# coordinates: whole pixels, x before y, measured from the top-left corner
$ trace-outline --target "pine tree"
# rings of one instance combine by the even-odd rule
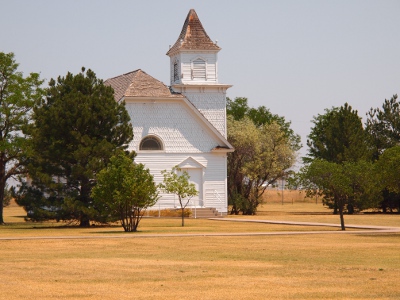
[[[76,75],[69,73],[64,77],[58,77],[57,81],[53,79],[50,80],[46,99],[34,109],[33,117],[34,123],[30,129],[32,139],[30,160],[28,166],[31,184],[23,186],[20,191],[19,203],[25,206],[27,210],[32,212],[32,219],[73,219],[78,220],[81,226],[89,226],[91,220],[96,220],[98,213],[92,202],[91,191],[96,182],[96,174],[107,165],[112,155],[119,149],[125,150],[133,137],[132,127],[129,116],[123,103],[117,103],[114,99],[112,88],[104,85],[102,80],[98,79],[93,71],[82,68],[82,72]]]

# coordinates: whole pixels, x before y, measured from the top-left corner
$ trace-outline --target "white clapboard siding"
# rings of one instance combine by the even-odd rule
[[[140,141],[145,137],[153,134],[160,138],[164,146],[164,152],[168,153],[195,152],[201,153],[208,152],[215,147],[219,145],[218,139],[210,133],[210,131],[204,123],[199,122],[187,106],[180,102],[174,102],[170,103],[166,102],[147,103],[127,102],[125,107],[130,115],[134,131],[134,136],[133,140],[130,144],[130,149],[137,151],[139,150]]]
[[[199,92],[199,90],[192,87],[185,90],[184,94],[190,101],[207,119],[222,135],[226,137],[226,96],[225,92],[219,91],[216,89],[210,89],[204,88],[204,92]]]
[[[217,53],[199,53],[180,53],[172,57],[171,58],[171,83],[185,83],[185,84],[194,82],[197,83],[217,83]],[[174,80],[174,65],[176,61],[179,65],[178,69],[180,70],[180,78],[178,82]]]
[[[225,155],[209,153],[200,154],[194,153],[179,154],[175,153],[168,154],[162,153],[144,153],[138,152],[135,162],[144,164],[150,171],[153,176],[156,183],[161,183],[163,179],[161,172],[163,170],[169,171],[173,167],[191,159],[193,167],[201,168],[203,176],[202,177],[202,193],[201,206],[216,208],[219,212],[226,213],[227,209],[226,184],[226,159]],[[175,208],[179,203],[177,197],[169,194],[160,193],[161,197],[156,205],[151,209]]]

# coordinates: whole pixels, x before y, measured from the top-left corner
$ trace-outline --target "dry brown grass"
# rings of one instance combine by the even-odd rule
[[[332,215],[332,210],[322,205],[320,198],[305,198],[305,191],[292,191],[284,190],[282,202],[282,191],[268,190],[264,196],[264,202],[258,209],[256,216],[250,216],[249,218],[261,219],[311,222],[330,223],[339,224],[339,215]],[[345,224],[366,225],[389,226],[400,227],[400,214],[365,213],[358,213],[360,214],[345,215]],[[241,216],[243,219],[249,216]]]
[[[263,197],[264,202],[269,203],[277,203],[292,204],[297,202],[306,203],[321,203],[321,199],[319,198],[312,198],[306,197],[306,195],[305,191],[297,190],[282,190],[284,191],[277,189],[269,189],[264,192]]]
[[[400,234],[361,234],[345,235],[319,234],[295,236],[191,237],[120,238],[31,240],[0,240],[0,299],[228,299],[400,299],[398,284],[400,277],[399,251],[400,247]],[[252,232],[280,230],[311,230],[320,229],[261,224],[220,222],[189,219],[185,228],[180,227],[179,219],[152,219],[144,219],[140,227],[141,232],[133,235],[175,233],[224,232]],[[23,224],[19,207],[7,207],[5,220],[11,224],[0,228],[0,236],[58,236],[62,235],[89,236],[132,235],[123,233],[119,227],[82,229],[78,228],[40,228],[43,224]],[[260,209],[261,218],[278,218],[282,219],[302,217],[314,223],[316,217],[324,219],[331,217],[324,208],[311,204],[286,204],[268,203]],[[365,215],[358,215],[358,221],[366,223]],[[380,216],[382,223],[384,218],[394,216]],[[44,227],[53,226],[58,224],[45,224]]]
[[[146,216],[157,217],[181,217],[181,215],[182,213],[180,208],[176,209],[172,209],[152,210],[147,210],[145,213]],[[192,214],[192,210],[185,208],[184,211],[184,216],[186,217],[190,217]]]

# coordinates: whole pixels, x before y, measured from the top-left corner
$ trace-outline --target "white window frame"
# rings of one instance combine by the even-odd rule
[[[144,137],[143,137],[140,142],[139,145],[139,151],[164,151],[164,145],[160,137],[159,137],[155,135],[148,135]],[[142,149],[143,143],[147,141],[145,140],[152,140],[156,142],[159,146],[161,148],[157,149]]]
[[[173,82],[175,82],[179,81],[180,78],[179,73],[179,61],[176,60],[173,64]]]
[[[191,74],[192,80],[206,81],[207,79],[207,62],[204,58],[200,57],[197,57],[197,58],[191,61]]]

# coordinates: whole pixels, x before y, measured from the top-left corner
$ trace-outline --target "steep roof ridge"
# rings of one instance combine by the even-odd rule
[[[138,68],[137,70],[120,75],[106,80],[104,84],[112,86],[114,90],[115,101],[120,101],[124,97],[180,97],[184,97],[180,94],[174,93],[171,92],[170,88],[160,81],[156,79],[142,70]]]
[[[139,71],[143,71],[140,69],[139,69],[125,73],[124,74],[113,77],[107,79],[106,81],[108,81],[118,78],[118,77],[130,75]]]
[[[127,88],[130,84],[135,76],[135,74],[141,69],[136,69],[138,70],[133,71],[114,77],[107,79],[103,84],[111,86],[114,90],[114,97],[117,102],[121,100],[126,92]]]
[[[212,50],[219,51],[221,48],[214,43],[210,38],[206,32],[203,26],[194,9],[190,9],[179,36],[175,44],[171,47],[167,53],[169,55],[178,50]]]

